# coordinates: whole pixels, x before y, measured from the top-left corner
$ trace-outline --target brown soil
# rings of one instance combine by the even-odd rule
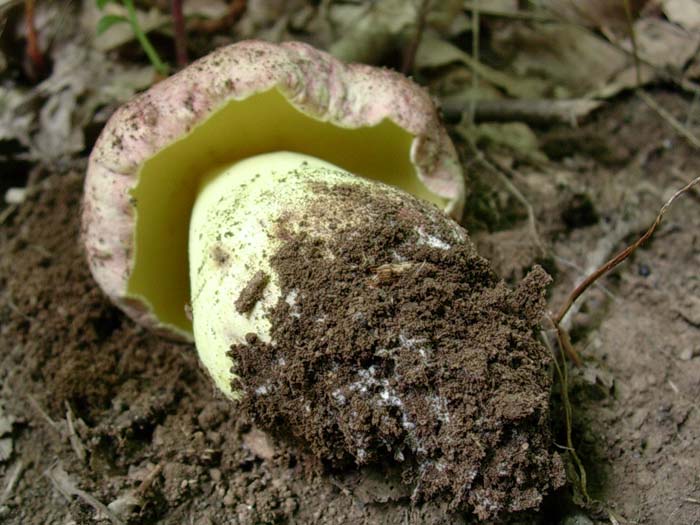
[[[15,448],[22,474],[14,496],[2,507],[12,523],[45,523],[66,515],[83,524],[105,515],[82,497],[73,498],[75,486],[110,506],[117,518],[130,523],[182,523],[192,515],[201,523],[264,523],[293,520],[303,523],[401,523],[407,515],[427,524],[461,519],[440,499],[424,506],[411,504],[411,490],[403,487],[400,472],[389,468],[357,470],[351,466],[322,473],[313,457],[256,429],[234,404],[219,399],[199,366],[193,347],[161,340],[135,325],[107,302],[89,275],[78,240],[81,176],[51,177],[34,190],[3,232],[2,284],[3,390],[7,413],[23,415],[14,424]],[[419,269],[390,275],[374,288],[372,301],[359,307],[362,314],[386,305],[377,299],[392,292],[415,331],[411,337],[437,337],[432,318],[419,315],[417,300],[423,300],[422,311],[466,309],[446,316],[441,340],[426,341],[427,362],[416,361],[417,351],[396,348],[396,362],[372,355],[380,343],[390,347],[390,341],[368,340],[365,354],[337,349],[315,360],[305,352],[284,354],[290,363],[288,379],[297,382],[305,367],[321,371],[324,362],[338,361],[343,377],[331,390],[348,389],[356,361],[372,392],[383,384],[405,400],[405,417],[416,423],[411,434],[401,427],[402,412],[391,402],[372,408],[347,390],[348,407],[336,409],[349,419],[349,406],[364,406],[363,417],[352,419],[370,459],[382,451],[377,440],[388,438],[387,449],[416,457],[423,486],[419,492],[424,498],[444,492],[460,506],[472,505],[485,516],[502,510],[505,490],[519,491],[512,508],[527,508],[539,504],[540,492],[560,465],[547,453],[548,357],[529,335],[540,310],[545,275],[538,272],[516,293],[500,286],[483,259],[476,257],[470,244],[442,253],[428,249],[412,254],[397,244],[397,249],[413,260],[426,261]],[[344,435],[316,405],[313,414],[323,417],[316,426],[289,425],[305,431],[329,431],[324,440],[308,440],[315,454],[345,450],[334,442]],[[304,294],[318,273],[301,280],[296,266],[283,263],[293,249],[314,250],[297,238],[278,255],[279,264]],[[247,405],[267,427],[272,426],[270,400],[284,401],[285,390],[279,387],[279,394],[250,398]],[[344,278],[345,287],[361,274],[363,280],[388,259],[377,255]],[[307,383],[309,401],[331,407],[321,396],[330,394],[329,385]],[[249,352],[244,354],[244,368],[260,372],[261,381],[268,379]],[[299,304],[305,309],[328,305],[329,294]],[[455,368],[437,367],[431,345]],[[291,398],[281,405],[288,420],[299,401]],[[469,317],[469,325],[457,330],[449,324]],[[406,379],[403,385],[389,374],[392,367]],[[468,482],[475,487],[470,494],[455,491]],[[528,287],[535,291],[534,302],[526,305]],[[406,285],[414,297],[395,294]],[[391,316],[376,314],[375,318],[387,324]],[[514,399],[510,394],[516,387],[524,399]],[[426,451],[418,453],[415,445],[420,438]],[[474,470],[467,481],[461,468]],[[461,343],[467,336],[475,339],[468,346]],[[485,506],[487,497],[493,497],[493,507]],[[350,333],[359,327],[345,324]],[[427,391],[426,377],[434,383]],[[328,267],[320,273],[333,276]],[[445,343],[454,336],[459,343]]]
[[[270,259],[280,281],[282,295],[270,315],[272,344],[264,344],[249,333],[249,343],[232,347],[245,394],[242,406],[258,425],[274,433],[288,432],[304,443],[321,462],[337,468],[351,464],[402,464],[403,480],[411,485],[412,502],[444,498],[452,509],[472,511],[483,519],[538,507],[544,495],[565,482],[560,456],[550,453],[549,404],[551,353],[533,337],[543,313],[545,288],[551,279],[539,266],[514,291],[503,285],[467,238],[454,241],[454,229],[438,209],[406,195],[378,195],[361,186],[315,187],[316,202],[308,204],[312,216],[333,227],[332,236],[317,236],[301,227],[311,219],[286,216],[279,228],[283,245]],[[361,224],[338,225],[337,217],[362,216]]]

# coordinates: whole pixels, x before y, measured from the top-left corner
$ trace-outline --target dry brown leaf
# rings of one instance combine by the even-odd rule
[[[407,2],[403,0],[383,0],[374,3],[342,4],[332,6],[329,12],[330,20],[338,39],[330,45],[329,52],[344,61],[351,62],[376,63],[388,52],[396,41],[396,37],[413,24],[417,15],[418,2]]]
[[[638,51],[641,57],[656,67],[663,68],[671,67],[680,70],[694,55],[700,43],[700,32],[690,31],[656,17],[648,17],[639,20],[634,24],[634,28]],[[625,47],[631,51],[631,43],[627,42]]]
[[[38,127],[32,138],[30,151],[33,158],[49,162],[81,152],[84,148],[84,127],[89,124],[98,108],[105,105],[123,102],[131,96],[134,92],[151,84],[154,77],[153,67],[127,67],[110,61],[102,52],[73,43],[69,43],[63,46],[57,46],[53,54],[54,65],[52,75],[36,87],[36,93],[42,98],[46,99],[40,110],[37,123]]]
[[[662,9],[664,14],[671,22],[675,23],[689,31],[695,31],[700,30],[700,1],[696,0],[664,0],[662,4]]]
[[[510,95],[517,98],[538,98],[542,96],[545,89],[542,82],[536,79],[520,78],[503,71],[496,70],[481,62],[476,60],[471,56],[432,31],[426,31],[421,42],[416,54],[415,65],[416,69],[424,69],[441,67],[449,64],[460,63],[476,71],[480,78],[480,82],[486,82],[498,87]]]
[[[417,22],[423,0],[408,1],[404,0],[380,0],[372,3],[342,4],[332,4],[329,11],[330,24],[335,28],[336,40],[329,43],[330,52],[343,60],[370,63],[376,63],[389,51],[403,45],[408,45],[415,36]],[[470,27],[469,19],[464,13],[462,0],[443,0],[439,2],[432,2],[427,13],[426,24],[445,38],[461,33]]]
[[[632,63],[627,54],[586,30],[563,23],[554,24],[512,24],[493,35],[493,47],[505,57],[514,54],[509,67],[513,71],[520,77],[539,79],[542,93],[547,98],[574,98],[603,87],[621,70]]]
[[[600,28],[605,27],[623,29],[628,26],[628,19],[624,2],[608,0],[541,0],[540,5],[564,19],[587,27]],[[637,17],[639,13],[649,0],[628,0],[633,19]]]
[[[32,110],[31,103],[33,97],[25,89],[5,87],[0,86],[0,141],[4,141],[17,140],[23,147],[29,147],[31,141],[30,135],[35,119],[35,115]]]

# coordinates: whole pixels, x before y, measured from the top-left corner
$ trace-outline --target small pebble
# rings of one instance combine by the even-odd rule
[[[688,361],[699,355],[700,355],[700,350],[696,349],[689,348],[685,348],[679,353],[678,358],[682,361]]]
[[[134,509],[140,505],[140,501],[132,494],[128,493],[121,496],[108,504],[107,508],[118,517],[122,518],[128,516]]]
[[[562,522],[562,525],[592,525],[595,523],[585,515],[580,513],[575,513],[577,514],[572,514],[565,517]]]
[[[5,202],[8,204],[19,204],[25,201],[26,193],[26,188],[11,187],[7,190],[5,194]]]
[[[232,489],[229,489],[223,499],[223,504],[228,507],[234,506],[235,502],[235,497],[233,493]]]

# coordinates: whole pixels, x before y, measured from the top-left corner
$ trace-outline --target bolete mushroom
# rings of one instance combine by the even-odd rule
[[[97,282],[112,300],[137,322],[170,336],[195,342],[201,357],[219,389],[230,397],[237,397],[232,385],[234,361],[225,355],[230,345],[252,331],[265,338],[270,326],[263,312],[280,296],[276,276],[269,271],[271,228],[284,214],[309,202],[313,192],[308,183],[315,180],[381,181],[436,204],[454,217],[460,214],[464,200],[464,184],[456,152],[441,123],[429,96],[421,87],[393,71],[355,64],[345,65],[328,54],[301,43],[274,44],[248,40],[218,50],[158,84],[119,109],[109,121],[92,151],[86,178],[83,223],[89,265]],[[213,296],[239,292],[262,269],[270,279],[257,306],[246,312]],[[195,330],[185,311],[191,304]],[[223,204],[227,211],[210,212]],[[385,191],[385,186],[374,183],[377,191]]]
[[[91,272],[106,294],[134,320],[166,336],[193,341],[216,386],[262,426],[292,436],[329,464],[381,462],[388,457],[408,467],[403,478],[413,482],[413,499],[446,497],[454,509],[470,508],[483,519],[537,506],[544,492],[562,483],[561,459],[549,450],[549,354],[532,335],[544,306],[545,272],[535,269],[514,291],[502,284],[475,250],[465,230],[448,216],[460,216],[465,191],[457,155],[426,91],[398,73],[362,65],[345,65],[327,54],[300,43],[274,44],[253,41],[222,48],[161,82],[117,111],[109,121],[90,156],[83,211],[84,238]]]

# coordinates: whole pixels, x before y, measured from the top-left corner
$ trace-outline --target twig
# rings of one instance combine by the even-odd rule
[[[15,204],[10,204],[1,212],[0,213],[0,225],[4,224],[7,219],[19,208],[19,206]]]
[[[500,99],[496,100],[470,100],[470,109],[473,105],[474,122],[486,121],[507,122],[517,121],[540,125],[563,124],[576,127],[581,119],[604,104],[602,101],[582,99],[560,100],[538,99]],[[445,97],[441,102],[441,108],[446,120],[456,120],[460,118],[465,109],[462,99]]]
[[[328,480],[346,496],[351,497],[354,499],[354,495],[350,489],[343,483],[334,476],[330,476]]]
[[[517,173],[511,168],[503,166],[496,162],[492,161],[502,172],[501,175],[501,180],[506,187],[526,209],[529,225],[533,239],[540,252],[540,256],[545,256],[547,251],[541,238],[538,231],[536,215],[533,206],[514,184],[506,174],[513,178]]]
[[[155,481],[157,477],[163,469],[163,465],[159,463],[159,464],[155,466],[151,472],[149,472],[137,488],[135,492],[137,497],[143,497],[148,491]]]
[[[685,183],[687,179],[685,174],[681,172],[680,167],[676,166],[671,167],[671,172],[673,175],[674,180],[676,180],[681,183]],[[700,202],[700,189],[697,185],[691,188],[692,192],[691,194],[695,199],[696,201]]]
[[[431,0],[421,0],[421,3],[417,13],[416,22],[416,30],[413,38],[403,57],[401,70],[404,75],[409,75],[413,70],[416,54],[422,38],[425,29],[427,17],[431,6]]]
[[[579,284],[569,296],[565,303],[553,319],[554,323],[558,326],[573,304],[578,298],[593,283],[625,260],[650,238],[656,230],[666,212],[676,199],[696,185],[700,183],[700,175],[675,192],[671,198],[667,200],[660,210],[651,226],[647,230],[638,240],[631,245],[626,247],[587,277],[584,281]]]
[[[35,18],[35,0],[25,0],[25,19],[27,38],[26,51],[32,65],[32,75],[36,78],[40,77],[44,70],[45,62],[38,44],[38,39],[36,29],[34,22]]]
[[[695,93],[689,109],[687,113],[684,125],[687,128],[691,126],[695,123],[695,115],[698,105],[699,100],[700,102],[700,93]]]
[[[562,398],[562,403],[564,407],[565,421],[566,447],[577,467],[579,476],[580,490],[585,498],[587,503],[591,501],[587,491],[587,476],[586,471],[573,445],[572,433],[573,419],[573,413],[569,397],[568,376],[567,362],[564,358],[560,364],[556,354],[553,349],[545,332],[540,332],[541,338],[552,355],[560,386],[560,390]],[[557,338],[559,341],[560,333],[558,327],[554,327],[557,328]]]
[[[20,310],[14,302],[11,296],[5,298],[7,304],[14,313],[27,320],[32,321],[33,321],[33,318],[32,318]],[[8,295],[10,294],[5,294]]]
[[[662,107],[649,95],[639,88],[636,93],[644,102],[668,123],[676,132],[682,136],[695,148],[700,149],[700,140],[694,135],[678,120],[670,113]]]
[[[583,362],[578,353],[573,346],[568,332],[561,324],[554,324],[557,332],[557,339],[560,347],[577,366],[582,366]]]
[[[87,492],[77,487],[75,483],[70,478],[67,472],[59,465],[55,465],[43,473],[52,483],[56,489],[69,501],[74,496],[78,497],[84,501],[94,509],[105,516],[115,525],[124,525],[124,522],[115,515],[109,508]]]
[[[480,60],[480,48],[479,44],[480,34],[480,11],[479,7],[480,2],[478,0],[472,12],[472,45],[473,67],[471,68],[472,82],[472,91],[470,99],[468,117],[468,122],[473,125],[475,118],[475,108],[476,96],[479,85],[479,77],[478,70],[476,67]]]
[[[572,269],[576,271],[581,275],[584,276],[587,274],[586,270],[581,267],[575,263],[567,259],[556,254],[552,254],[553,259],[557,262]],[[610,289],[600,282],[597,282],[593,284],[602,291],[607,297],[613,301],[617,301],[617,297],[615,295]]]
[[[34,409],[47,421],[50,426],[60,434],[62,430],[59,425],[59,424],[52,420],[49,415],[45,412],[33,396],[27,395],[28,400]]]
[[[584,268],[582,272],[583,278],[577,279],[575,287],[585,281],[586,277],[595,271],[607,261],[612,255],[616,253],[617,247],[628,237],[643,229],[651,218],[635,216],[633,220],[622,220],[617,222],[611,230],[606,232],[600,236],[594,249],[588,251]],[[565,330],[569,330],[574,316],[579,311],[582,303],[576,300],[559,324]],[[597,281],[595,281],[596,286],[603,286]]]
[[[187,42],[187,38],[183,13],[183,9],[182,0],[171,0],[171,11],[173,20],[175,49],[176,53],[176,62],[179,67],[185,67],[188,63]]]
[[[556,355],[554,358],[555,368],[559,376],[561,388],[561,392],[565,409],[566,433],[567,446],[572,457],[577,467],[579,475],[580,490],[586,501],[586,503],[590,502],[590,497],[587,491],[587,474],[582,462],[573,444],[572,434],[573,420],[573,413],[569,397],[568,388],[568,367],[565,360],[560,367]],[[562,342],[560,338],[561,331],[557,328],[557,337],[561,346]]]
[[[513,183],[507,175],[513,176],[518,174],[514,170],[500,165],[494,161],[489,160],[476,146],[471,139],[466,139],[475,156],[475,161],[479,163],[497,175],[508,191],[525,207],[527,214],[529,227],[531,231],[531,236],[542,256],[546,255],[547,251],[538,232],[536,217],[533,206]]]
[[[16,484],[20,477],[24,469],[24,465],[21,460],[17,460],[12,470],[8,476],[6,485],[0,498],[0,505],[4,504],[8,500],[12,493]]]
[[[547,22],[551,22],[552,18],[541,13],[521,10],[515,10],[499,9],[498,7],[482,6],[480,0],[475,0],[473,3],[468,1],[464,3],[464,9],[468,11],[473,11],[477,10],[484,16],[521,20]]]
[[[623,0],[624,7],[626,16],[626,20],[631,41],[635,68],[637,88],[641,87],[642,83],[640,59],[638,49],[638,47],[631,9],[629,0]]]
[[[73,414],[69,403],[65,400],[66,412],[66,418],[68,429],[68,434],[69,440],[73,449],[81,463],[84,463],[86,459],[86,450],[75,429],[73,421]]]

